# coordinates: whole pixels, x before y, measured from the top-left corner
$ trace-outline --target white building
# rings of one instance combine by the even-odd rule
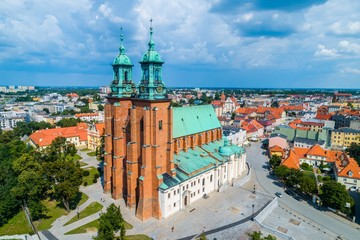
[[[174,161],[180,163],[180,164],[176,171],[176,177],[170,177],[167,173],[162,175],[163,181],[158,190],[159,194],[161,212],[163,218],[167,218],[179,211],[186,208],[194,202],[206,196],[214,191],[221,191],[221,189],[231,185],[238,177],[246,171],[246,155],[243,149],[232,145],[228,145],[226,140],[224,146],[219,148],[218,151],[210,150],[211,146],[202,148],[196,147],[194,150],[190,149],[186,152],[174,156]],[[197,158],[201,158],[200,161],[215,161],[213,165],[207,169],[200,171],[189,177],[188,173],[196,164]],[[175,179],[179,181],[174,181]]]

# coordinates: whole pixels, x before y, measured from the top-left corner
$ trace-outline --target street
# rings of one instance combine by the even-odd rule
[[[272,175],[269,175],[268,166],[268,157],[262,153],[267,150],[261,149],[262,142],[252,143],[250,147],[246,147],[247,161],[251,166],[256,177],[257,184],[256,188],[261,189],[274,197],[276,192],[282,192],[282,198],[279,198],[279,206],[283,205],[313,221],[324,228],[324,230],[333,232],[337,235],[347,239],[358,239],[359,229],[359,225],[350,222],[342,218],[333,216],[332,214],[318,210],[309,204],[306,200],[300,201],[297,200],[285,193],[282,184],[276,180],[276,176]]]

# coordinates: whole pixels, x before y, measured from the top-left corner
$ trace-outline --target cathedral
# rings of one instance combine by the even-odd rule
[[[156,50],[151,26],[148,49],[143,55],[140,62],[141,72],[141,79],[139,84],[134,83],[132,75],[133,64],[125,52],[122,34],[118,57],[113,60],[113,79],[111,83],[111,92],[107,98],[108,102],[105,107],[105,136],[104,191],[111,194],[114,199],[123,198],[128,208],[135,208],[136,216],[143,221],[153,217],[158,219],[165,218],[185,208],[210,193],[233,183],[246,169],[246,158],[244,150],[240,147],[229,144],[227,140],[223,139],[221,126],[211,105],[203,105],[186,107],[172,108],[170,104],[171,100],[167,98],[166,87],[162,77],[162,68],[164,63]]]

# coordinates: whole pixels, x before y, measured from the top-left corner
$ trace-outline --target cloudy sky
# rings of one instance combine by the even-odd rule
[[[199,0],[112,0],[105,1],[95,0],[0,0],[0,85],[75,86],[100,86],[109,84],[112,77],[111,63],[118,53],[120,29],[123,26],[124,44],[128,55],[135,66],[134,80],[139,83],[140,75],[138,62],[146,50],[149,36],[149,18],[153,19],[155,47],[165,62],[163,69],[164,80],[168,86],[209,87],[255,87],[348,88],[360,88],[360,1],[356,0]]]

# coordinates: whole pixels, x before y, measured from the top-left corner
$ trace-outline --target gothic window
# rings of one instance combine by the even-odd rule
[[[159,123],[159,130],[162,130],[163,124],[162,120],[160,120]]]
[[[141,119],[140,124],[140,131],[144,131],[144,123],[143,119]]]

